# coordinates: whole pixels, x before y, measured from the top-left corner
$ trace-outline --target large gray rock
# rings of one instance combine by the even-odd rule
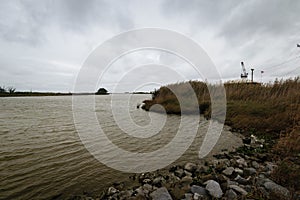
[[[212,197],[219,198],[221,198],[223,194],[222,190],[218,182],[217,182],[213,180],[209,180],[204,183],[206,185],[206,189]]]
[[[263,185],[269,193],[270,193],[281,199],[288,199],[290,198],[290,194],[289,190],[284,187],[277,184],[272,181],[266,181]]]
[[[222,171],[224,172],[221,172],[227,176],[231,176],[234,171],[234,168],[232,167],[228,167],[224,170]]]
[[[151,193],[150,195],[153,200],[172,200],[172,198],[168,191],[165,187],[162,187],[158,189]]]

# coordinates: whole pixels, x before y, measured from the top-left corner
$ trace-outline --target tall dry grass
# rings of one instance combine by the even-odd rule
[[[242,130],[247,134],[255,133],[265,135],[277,137],[292,129],[295,125],[299,123],[300,103],[300,77],[286,80],[277,80],[272,83],[266,84],[256,84],[233,82],[227,82],[224,84],[226,92],[227,108],[226,119],[225,123],[238,130]],[[153,92],[153,96],[152,100],[145,101],[146,104],[144,108],[148,111],[153,104],[160,104],[166,109],[167,113],[179,114],[183,111],[187,113],[191,113],[200,108],[200,112],[208,118],[211,116],[211,105],[210,94],[213,93],[215,94],[221,91],[219,84],[208,84],[198,81],[190,81],[167,85],[162,87],[158,90]],[[191,102],[192,94],[196,94],[198,102],[197,106]],[[179,102],[184,102],[184,111]]]

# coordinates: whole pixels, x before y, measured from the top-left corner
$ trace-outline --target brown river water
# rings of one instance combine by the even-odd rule
[[[64,199],[71,195],[81,194],[85,191],[94,194],[99,193],[115,182],[126,182],[131,174],[107,167],[91,155],[82,143],[75,126],[72,109],[72,96],[54,96],[50,97],[22,97],[0,98],[0,139],[1,143],[0,150],[0,199]],[[148,137],[136,137],[128,136],[115,122],[111,109],[111,95],[95,96],[96,107],[95,111],[100,124],[108,138],[117,146],[130,152],[150,152],[158,149],[170,142],[178,130],[181,116],[153,113],[152,116],[160,121],[166,120],[163,127],[158,134]],[[115,95],[118,106],[117,110],[121,113],[128,110],[132,121],[140,126],[147,126],[150,122],[149,113],[137,108],[137,104],[151,97],[147,95],[131,95],[129,104],[126,100],[128,95]],[[198,152],[207,128],[208,121],[200,118],[199,128],[195,139],[192,144],[184,154],[170,165],[188,162],[199,162]],[[232,133],[225,128],[217,144],[211,154],[219,152],[223,149],[230,149],[241,144],[241,140],[237,135]],[[118,157],[113,158],[107,155],[110,163],[118,162]],[[129,120],[125,117],[119,119],[125,124]],[[110,147],[102,146],[106,151],[110,152]],[[88,96],[80,96],[83,102]],[[168,154],[163,155],[168,159]],[[183,144],[185,139],[181,138]]]

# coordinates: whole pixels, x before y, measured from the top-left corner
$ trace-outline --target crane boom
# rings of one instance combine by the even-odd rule
[[[242,79],[246,79],[248,77],[248,73],[246,71],[244,64],[244,62],[241,62],[242,70],[241,77]]]

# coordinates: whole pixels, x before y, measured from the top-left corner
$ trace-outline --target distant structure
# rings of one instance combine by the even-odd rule
[[[300,44],[297,44],[297,47],[300,47]]]
[[[241,62],[242,69],[241,78],[244,80],[248,78],[248,73],[246,71],[244,64],[244,62]]]
[[[244,62],[241,62],[242,71],[241,76],[242,82],[249,84],[249,82],[251,84],[256,84],[258,83],[254,82],[254,70],[252,67],[251,72],[251,78],[250,82],[248,80],[248,74],[245,67]]]
[[[251,80],[252,84],[254,82],[253,79],[253,74],[254,76],[253,72],[254,74],[254,69],[252,67],[251,72]]]

